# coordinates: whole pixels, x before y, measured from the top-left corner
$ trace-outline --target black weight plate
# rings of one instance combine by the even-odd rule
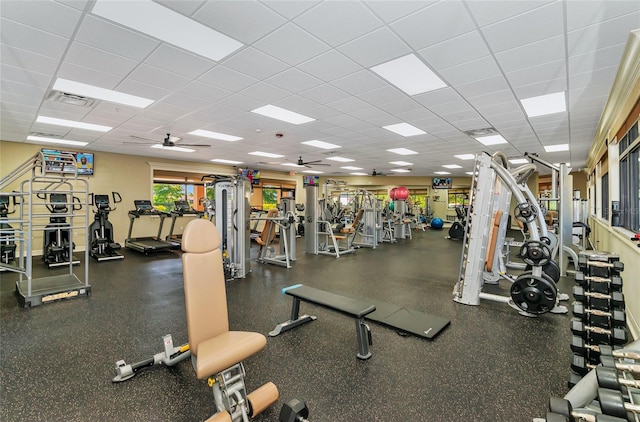
[[[602,413],[613,416],[626,419],[627,417],[627,413],[624,404],[624,400],[620,392],[613,390],[606,389],[602,388],[598,388],[598,396]]]
[[[523,273],[515,280],[510,289],[511,297],[515,304],[521,309],[526,312],[534,314],[542,314],[550,311],[555,307],[557,295],[557,289],[554,282],[548,278],[535,276],[529,273]]]
[[[561,398],[555,397],[551,397],[549,401],[549,410],[550,412],[562,415],[567,416],[571,415],[572,409],[572,405],[568,400]]]
[[[551,260],[542,266],[542,270],[544,274],[548,275],[555,283],[558,283],[560,278],[560,269],[558,265],[555,261]],[[524,271],[532,271],[532,264],[527,264]]]
[[[618,374],[616,368],[611,368],[598,366],[596,369],[596,374],[598,385],[599,387],[608,389],[619,390],[620,386],[618,380]]]

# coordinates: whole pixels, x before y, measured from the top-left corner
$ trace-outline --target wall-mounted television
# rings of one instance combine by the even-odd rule
[[[304,175],[303,178],[303,186],[315,186],[319,185],[319,176],[313,175]]]
[[[63,154],[70,154],[75,157],[77,164],[77,175],[94,175],[94,153],[66,151],[42,148],[42,151],[44,157],[46,169],[49,172],[66,173],[75,173],[76,169],[71,169],[63,167],[65,164],[61,156]]]
[[[452,178],[442,178],[434,177],[433,179],[433,183],[432,185],[433,189],[451,189],[452,187]]]
[[[259,185],[260,183],[260,170],[256,170],[244,169],[239,168],[238,171],[238,175],[246,178],[250,181],[252,185]]]

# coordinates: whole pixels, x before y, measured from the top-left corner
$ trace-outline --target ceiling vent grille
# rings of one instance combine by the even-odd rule
[[[32,132],[31,131],[30,136],[44,137],[47,138],[51,138],[62,139],[62,136],[57,134],[46,133],[38,132]]]
[[[475,130],[464,131],[464,133],[473,138],[480,137],[495,135],[499,134],[499,133],[496,129],[492,127],[487,127],[489,128],[473,129]]]
[[[72,94],[64,92],[54,91],[50,98],[52,101],[71,105],[83,107],[87,108],[92,106],[96,100],[92,98],[80,96],[81,95]]]

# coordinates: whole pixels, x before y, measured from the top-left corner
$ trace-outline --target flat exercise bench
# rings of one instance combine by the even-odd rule
[[[369,348],[371,340],[371,333],[369,328],[364,321],[364,317],[376,310],[376,306],[370,302],[364,300],[351,298],[300,284],[291,286],[282,289],[283,294],[292,296],[293,300],[290,320],[277,325],[273,331],[269,332],[269,336],[274,336],[303,324],[317,319],[317,317],[308,315],[299,316],[300,301],[303,301],[324,307],[328,309],[334,310],[355,318],[358,349],[357,357],[363,360],[372,357]]]

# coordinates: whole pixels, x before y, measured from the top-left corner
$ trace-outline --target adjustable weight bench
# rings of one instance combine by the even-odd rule
[[[364,321],[364,317],[376,310],[376,306],[370,302],[364,300],[351,298],[300,284],[282,288],[282,293],[292,296],[293,300],[290,320],[284,322],[277,325],[269,334],[271,336],[276,336],[281,333],[316,319],[316,316],[306,315],[299,316],[300,301],[311,303],[332,310],[336,311],[355,318],[357,342],[358,350],[357,357],[362,360],[370,358],[372,353],[368,349],[372,341],[370,328]]]

